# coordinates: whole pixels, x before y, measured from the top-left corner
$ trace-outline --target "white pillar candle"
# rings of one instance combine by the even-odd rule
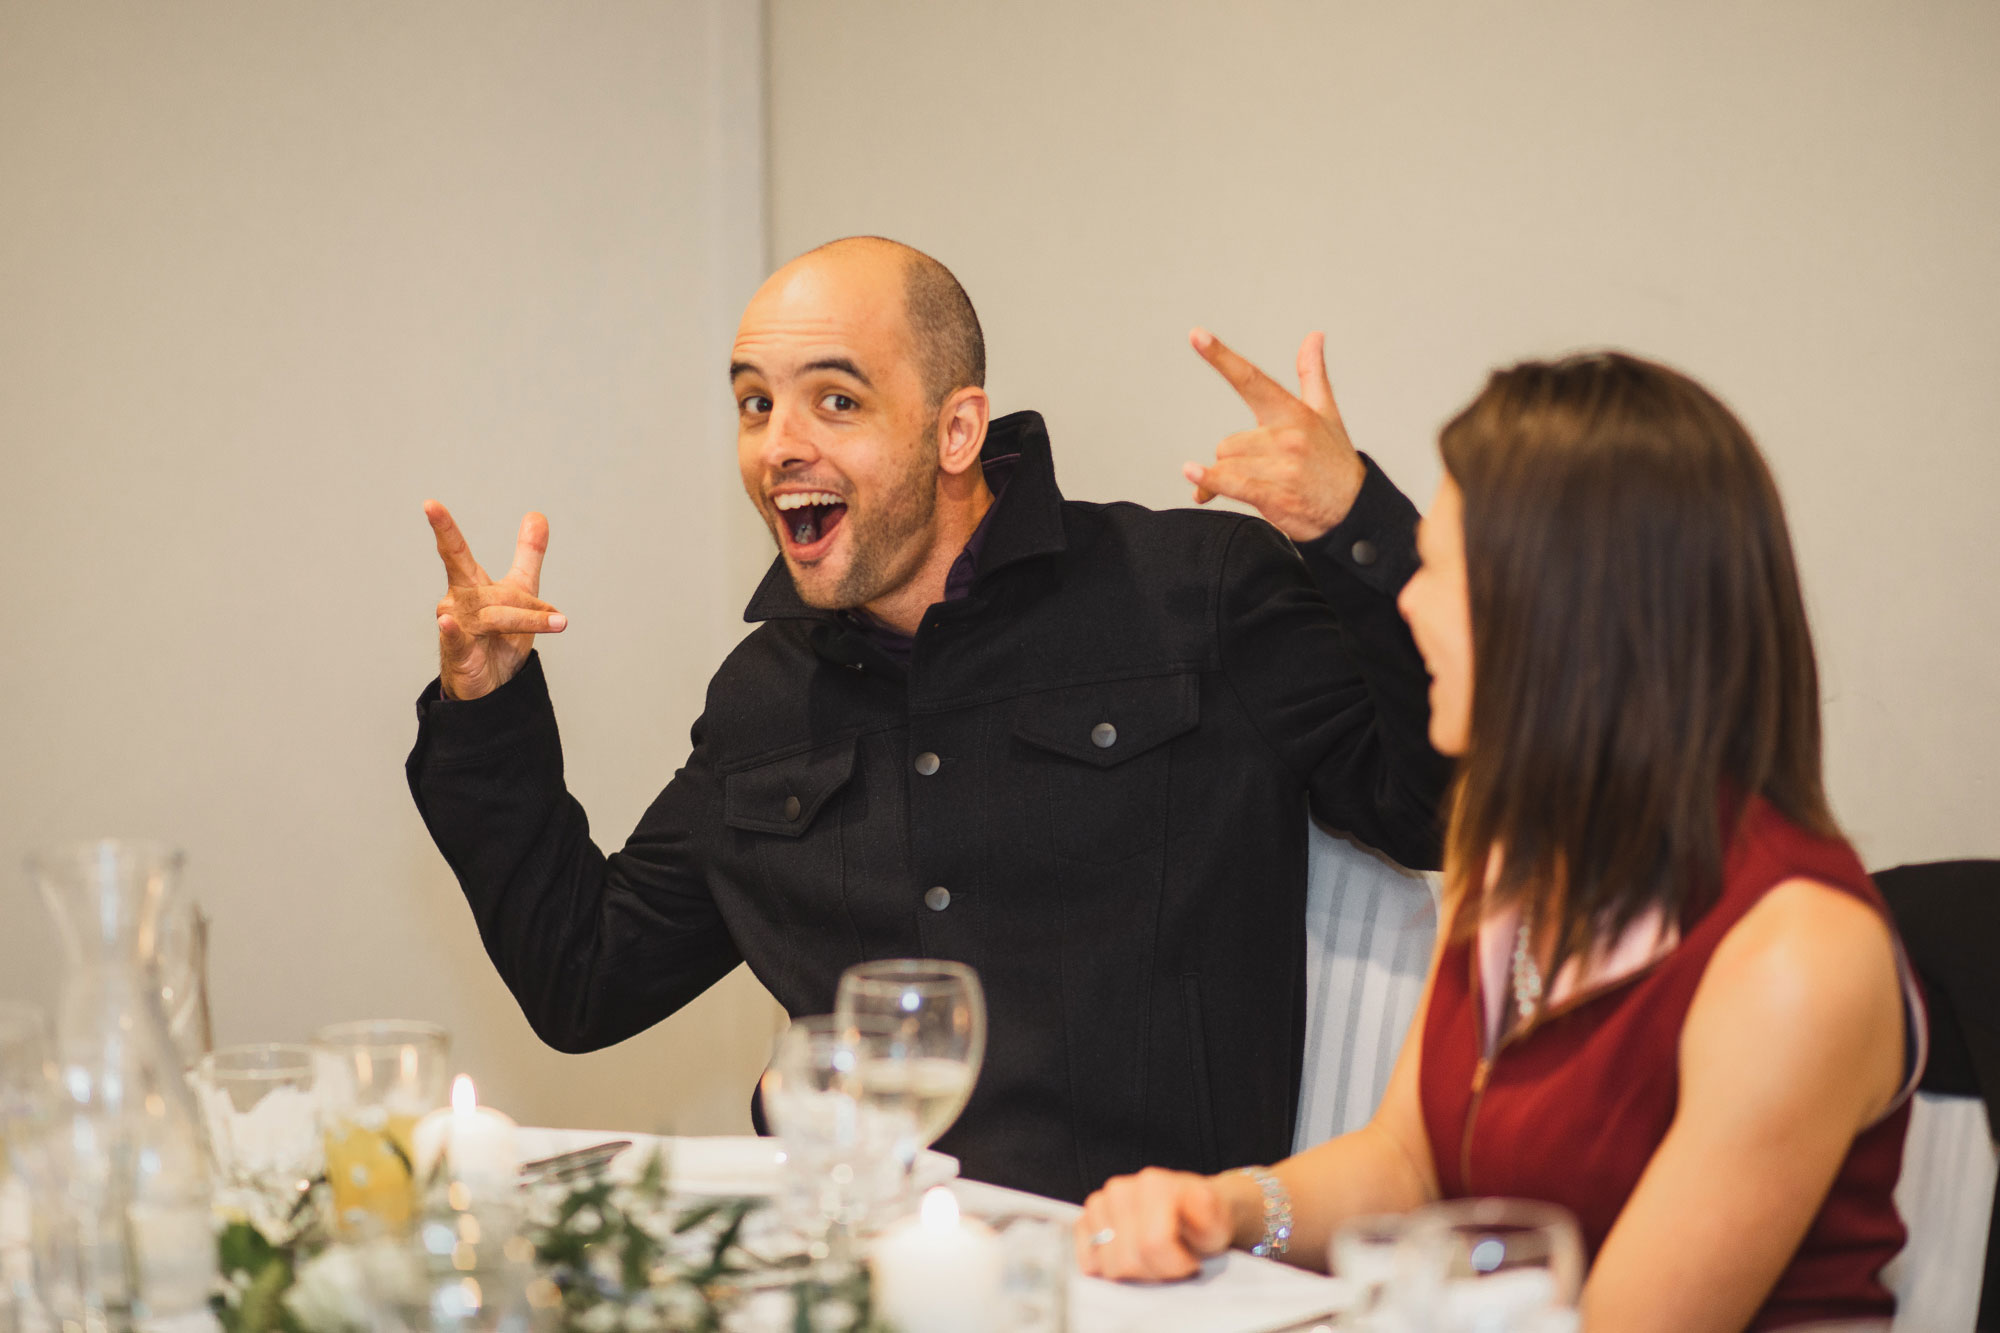
[[[415,1127],[412,1143],[419,1184],[429,1180],[441,1154],[445,1159],[446,1178],[464,1184],[475,1199],[510,1200],[514,1197],[519,1163],[515,1121],[494,1109],[478,1106],[471,1078],[461,1074],[454,1080],[451,1108],[430,1112]]]
[[[872,1252],[872,1277],[877,1314],[900,1333],[991,1333],[998,1328],[1002,1274],[1002,1252],[998,1238],[978,1220],[961,1218],[956,1197],[942,1185],[926,1192],[918,1217],[893,1228],[876,1242]]]

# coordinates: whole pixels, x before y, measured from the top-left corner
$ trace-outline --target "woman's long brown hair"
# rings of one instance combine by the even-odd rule
[[[1685,927],[1718,895],[1727,840],[1747,798],[1759,794],[1798,825],[1828,836],[1837,832],[1822,787],[1818,684],[1811,639],[1780,499],[1769,470],[1744,427],[1721,402],[1682,373],[1624,354],[1601,353],[1502,369],[1441,434],[1443,464],[1462,492],[1474,662],[1472,719],[1447,831],[1447,882],[1460,895],[1495,867],[1488,903],[1531,902],[1541,930],[1554,930],[1557,966],[1606,942],[1655,905]]]

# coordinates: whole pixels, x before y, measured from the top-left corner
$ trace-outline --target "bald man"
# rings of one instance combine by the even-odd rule
[[[416,804],[469,899],[487,950],[540,1037],[559,1050],[594,1051],[649,1028],[745,961],[793,1016],[829,1011],[841,970],[861,960],[916,955],[965,961],[982,976],[990,1018],[986,1064],[965,1112],[941,1142],[970,1176],[1069,1200],[1148,1162],[1207,1171],[1288,1153],[1302,1060],[1306,811],[1411,865],[1433,865],[1446,768],[1427,742],[1427,678],[1393,602],[1414,564],[1414,508],[1346,439],[1315,340],[1306,341],[1296,397],[1204,333],[1194,345],[1240,392],[1258,422],[1186,472],[1199,500],[1230,494],[1265,516],[1064,501],[1045,428],[1031,411],[989,421],[983,340],[970,300],[941,264],[887,240],[855,237],[806,254],[773,274],[746,308],[730,358],[743,482],[779,549],[745,616],[759,623],[713,677],[689,756],[618,853],[601,854],[565,784],[556,721],[534,639],[567,623],[538,593],[548,524],[528,514],[507,576],[491,579],[440,504],[426,505],[449,585],[436,610],[442,672],[419,701],[420,732],[407,769]]]

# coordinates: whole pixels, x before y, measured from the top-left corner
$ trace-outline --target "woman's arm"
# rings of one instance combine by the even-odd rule
[[[1405,1211],[1437,1197],[1436,1175],[1420,1110],[1418,1084],[1421,1036],[1444,934],[1441,930],[1439,945],[1381,1105],[1368,1124],[1271,1167],[1293,1199],[1294,1223],[1287,1261],[1324,1270],[1332,1234],[1346,1217]],[[1234,1246],[1246,1249],[1260,1241],[1264,1230],[1262,1193],[1253,1181],[1232,1171],[1211,1177],[1150,1167],[1134,1176],[1115,1177],[1087,1199],[1076,1229],[1078,1264],[1083,1273],[1124,1280],[1170,1281],[1195,1275],[1203,1258]],[[1106,1244],[1091,1243],[1106,1230],[1113,1236]]]
[[[1679,1050],[1681,1093],[1673,1123],[1605,1242],[1585,1288],[1585,1325],[1643,1333],[1741,1330],[1762,1304],[1811,1224],[1857,1135],[1886,1110],[1902,1082],[1904,1030],[1901,987],[1888,928],[1876,911],[1849,895],[1801,878],[1776,887],[1734,927],[1713,956],[1690,1008]]]

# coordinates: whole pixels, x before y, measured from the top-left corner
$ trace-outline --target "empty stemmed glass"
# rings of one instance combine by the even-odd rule
[[[796,1019],[781,1036],[761,1084],[764,1109],[786,1152],[783,1199],[788,1221],[815,1241],[820,1257],[850,1259],[852,1234],[870,1219],[871,1211],[900,1191],[904,1161],[917,1134],[913,1111],[906,1102],[865,1096],[860,1073],[874,1061],[897,1059],[898,1038],[893,1024],[866,1017],[843,1021],[829,1015]]]
[[[895,1049],[867,1062],[859,1073],[864,1094],[885,1104],[896,1101],[906,1102],[916,1117],[916,1133],[909,1156],[936,1141],[962,1113],[973,1090],[983,1058],[986,1035],[984,996],[975,970],[961,963],[927,959],[890,959],[857,964],[843,972],[837,992],[835,1018],[848,1025],[867,1019],[887,1026],[897,1037]]]
[[[1397,1271],[1399,1249],[1410,1228],[1410,1213],[1365,1215],[1353,1217],[1339,1225],[1329,1247],[1329,1270],[1333,1275],[1353,1285],[1358,1295],[1346,1316],[1360,1322],[1387,1310]]]
[[[1429,1205],[1414,1215],[1399,1251],[1394,1293],[1400,1311],[1417,1316],[1425,1327],[1441,1333],[1531,1333],[1574,1327],[1574,1313],[1585,1268],[1576,1220],[1567,1210],[1548,1202],[1479,1197]]]

